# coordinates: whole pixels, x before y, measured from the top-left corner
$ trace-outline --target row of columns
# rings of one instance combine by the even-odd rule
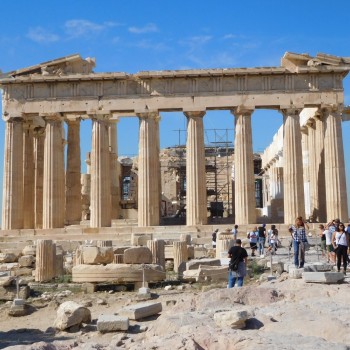
[[[41,228],[63,227],[67,223],[78,223],[81,218],[80,161],[80,119],[75,117],[67,118],[68,132],[67,169],[65,173],[64,164],[64,141],[61,115],[45,115],[45,130],[41,127],[35,127],[21,118],[12,118],[6,122],[2,229]],[[342,142],[341,119],[336,109],[327,108],[323,109],[324,123],[317,120],[310,130],[308,139],[309,149],[315,148],[308,155],[310,164],[315,165],[309,170],[311,200],[312,206],[321,208],[318,188],[322,175],[320,165],[323,160],[319,150],[324,149],[324,168],[327,205],[327,216],[332,217],[346,217],[347,209],[344,158]],[[118,196],[116,124],[110,122],[110,115],[90,115],[92,122],[91,179],[91,206],[90,227],[111,227],[111,220],[118,217],[119,194]],[[159,225],[161,196],[159,150],[159,117],[158,112],[137,113],[139,118],[138,201],[138,226]],[[251,118],[253,109],[238,107],[232,111],[235,118],[235,163],[234,167],[235,197],[235,222],[239,224],[256,223],[252,135]],[[186,196],[187,222],[189,226],[207,223],[207,204],[203,118],[206,113],[202,111],[184,112],[187,119]],[[294,108],[282,109],[284,129],[283,152],[284,161],[283,176],[284,206],[284,221],[288,223],[293,222],[296,216],[305,216],[304,177],[302,161],[302,138],[299,119],[300,109]]]
[[[340,110],[331,106],[320,108],[314,117],[309,119],[307,125],[300,129],[300,115],[301,109],[282,109],[284,120],[283,156],[283,168],[277,157],[271,167],[266,170],[270,178],[271,202],[275,200],[278,207],[281,192],[283,197],[284,222],[289,224],[294,222],[296,216],[311,217],[314,221],[323,222],[336,218],[346,220],[348,208],[347,203],[344,155],[343,145]],[[276,217],[276,213],[272,213],[272,217]]]

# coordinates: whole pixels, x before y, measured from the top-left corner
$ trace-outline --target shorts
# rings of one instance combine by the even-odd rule
[[[334,248],[332,244],[325,246],[327,247],[327,251],[330,252],[334,252]]]
[[[257,249],[257,243],[254,243],[250,242],[250,248],[253,249]]]
[[[324,240],[322,241],[321,242],[321,250],[324,251],[326,250],[326,241]]]

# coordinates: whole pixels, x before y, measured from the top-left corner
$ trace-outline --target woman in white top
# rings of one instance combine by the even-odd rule
[[[337,258],[337,269],[339,273],[340,271],[341,263],[341,259],[343,259],[343,262],[344,274],[346,274],[347,262],[347,255],[348,247],[350,247],[350,241],[349,236],[345,230],[345,227],[343,223],[340,223],[337,230],[333,233],[332,238],[332,242]]]

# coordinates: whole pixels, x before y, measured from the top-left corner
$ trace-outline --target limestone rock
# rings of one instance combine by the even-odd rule
[[[151,233],[147,234],[139,233],[132,233],[131,240],[131,245],[134,246],[147,246],[147,241],[149,240],[153,240],[153,236]]]
[[[107,264],[112,263],[114,258],[113,249],[112,247],[105,247],[87,246],[83,246],[82,249],[83,258],[84,264],[89,264],[93,265],[100,264]]]
[[[22,253],[24,255],[29,255],[36,256],[36,245],[28,245],[23,248]]]
[[[222,328],[227,327],[229,327],[235,329],[241,329],[245,327],[246,325],[246,320],[251,317],[250,313],[248,311],[244,310],[237,311],[235,310],[230,310],[232,311],[228,311],[218,312],[214,314],[214,320],[217,325],[218,326]]]
[[[162,310],[162,305],[159,301],[158,303],[140,303],[133,305],[125,307],[118,312],[119,315],[128,317],[129,319],[133,320],[137,320],[151,316],[160,313]]]
[[[9,301],[11,301],[17,298],[17,289],[15,283],[14,285],[10,285],[5,287],[0,287],[0,300]],[[30,288],[27,286],[20,286],[19,289],[19,293],[18,297],[22,299],[26,299],[29,297],[30,293]]]
[[[186,270],[194,270],[199,268],[199,266],[205,266],[203,265],[210,266],[221,266],[221,262],[220,259],[193,259],[195,260],[191,260],[186,263]]]
[[[102,282],[111,281],[120,283],[123,282],[143,282],[143,269],[141,264],[109,264],[107,265],[78,265],[73,267],[72,272],[72,278],[73,282]],[[164,280],[166,276],[161,266],[153,264],[147,264],[145,271],[145,279],[147,282]]]
[[[12,276],[3,276],[5,277],[0,277],[0,287],[6,287],[12,285],[14,283],[15,285],[15,278]]]
[[[90,310],[72,301],[63,302],[59,307],[57,311],[57,316],[54,322],[54,327],[60,330],[64,330],[71,327],[76,325],[80,326],[83,323],[87,323],[91,322],[91,314]]]
[[[289,278],[296,279],[301,279],[303,275],[304,269],[292,268],[291,266],[289,269]]]
[[[198,270],[198,282],[218,282],[227,281],[228,279],[228,270],[227,266],[209,266],[203,265],[205,266],[200,266]]]
[[[333,268],[334,267],[330,264],[328,263],[316,262],[314,263],[306,263],[304,266],[304,271],[307,272],[322,272],[331,271]]]
[[[129,321],[128,317],[119,316],[115,315],[101,315],[98,317],[97,324],[97,330],[102,333],[120,331],[127,331],[129,327]]]
[[[15,254],[11,253],[0,253],[0,263],[12,263],[16,261],[17,260],[17,256]]]
[[[147,247],[131,247],[133,248],[126,249],[124,252],[124,263],[127,264],[148,264],[152,263],[152,254],[149,248]]]
[[[339,272],[304,272],[303,277],[304,281],[308,283],[322,283],[331,284],[338,283],[343,281],[345,277],[343,273]]]
[[[23,255],[25,256],[21,256],[18,260],[19,265],[22,267],[32,267],[35,262],[35,259],[33,255]]]

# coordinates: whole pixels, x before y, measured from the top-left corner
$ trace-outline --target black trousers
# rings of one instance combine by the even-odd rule
[[[347,246],[339,245],[338,245],[336,250],[337,262],[337,268],[339,272],[341,265],[341,260],[342,258],[343,262],[344,271],[346,271],[347,265],[347,252],[348,248]]]

